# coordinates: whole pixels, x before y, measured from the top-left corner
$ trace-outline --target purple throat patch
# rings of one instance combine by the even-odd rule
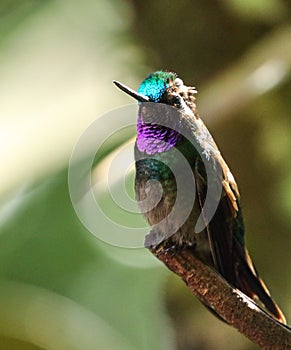
[[[136,141],[139,151],[144,152],[150,155],[167,151],[176,145],[179,139],[180,135],[177,131],[160,125],[150,123],[146,123],[139,119],[137,123],[137,141]]]

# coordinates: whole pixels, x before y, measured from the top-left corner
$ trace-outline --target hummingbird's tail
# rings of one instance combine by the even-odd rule
[[[271,297],[270,293],[262,279],[259,276],[246,249],[243,258],[241,255],[236,267],[236,286],[244,293],[252,299],[256,301],[258,299],[264,306],[267,311],[275,318],[282,323],[286,325],[286,319],[283,313],[275,302]]]

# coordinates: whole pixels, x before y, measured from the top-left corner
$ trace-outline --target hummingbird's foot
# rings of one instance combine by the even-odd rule
[[[173,243],[171,245],[164,242],[161,243],[155,246],[147,247],[151,250],[153,250],[157,252],[161,252],[165,253],[171,257],[173,257],[180,251],[180,247]]]
[[[167,246],[167,245],[163,247],[164,252],[168,254],[172,257],[173,257],[178,253],[176,252],[180,251],[180,247],[179,247],[175,244],[171,243],[173,244]]]
[[[195,242],[191,242],[184,240],[180,240],[182,239],[177,240],[173,237],[165,237],[165,234],[161,233],[158,229],[157,227],[153,227],[150,232],[146,235],[144,243],[145,248],[151,248],[155,250],[159,250],[160,249],[167,253],[172,255],[170,256],[174,256],[179,252],[190,249],[195,251],[196,244]]]
[[[178,244],[170,240],[167,241],[169,242],[164,242],[163,245],[163,250],[167,253],[172,255],[170,256],[174,257],[176,254],[181,252],[182,251],[190,249],[195,249],[195,244],[191,244],[191,247],[187,242],[183,242],[179,244]]]

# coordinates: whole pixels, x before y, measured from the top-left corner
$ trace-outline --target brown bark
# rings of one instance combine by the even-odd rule
[[[151,252],[160,260],[172,271],[181,277],[191,291],[203,302],[208,305],[223,319],[255,343],[264,349],[281,350],[286,350],[291,349],[291,329],[277,321],[270,316],[240,291],[230,286],[219,274],[196,258],[188,250],[182,250],[174,253],[167,251],[162,247],[150,248]]]

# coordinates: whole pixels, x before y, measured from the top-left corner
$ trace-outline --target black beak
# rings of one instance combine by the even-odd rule
[[[113,83],[120,89],[126,93],[131,96],[135,99],[140,102],[149,102],[149,97],[145,96],[141,94],[140,94],[132,89],[123,84],[119,82],[114,80]]]

